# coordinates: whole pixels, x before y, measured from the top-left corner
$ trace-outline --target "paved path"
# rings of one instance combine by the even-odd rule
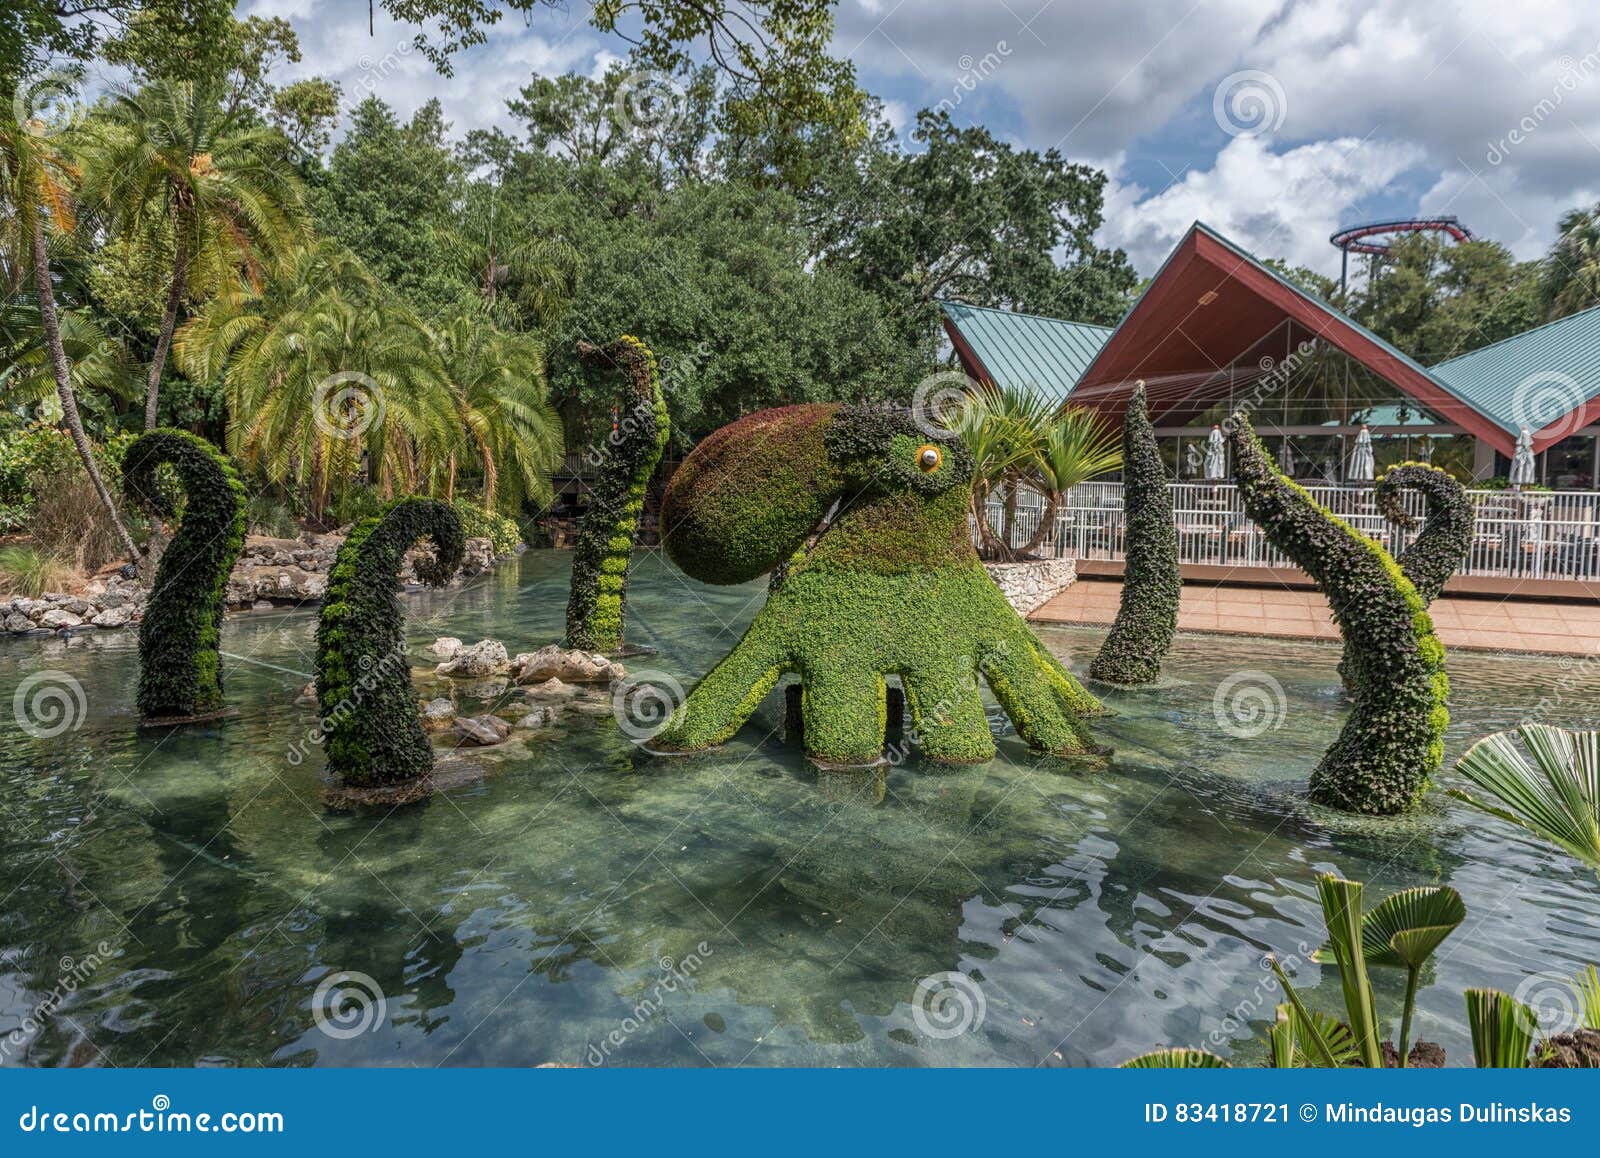
[[[1600,655],[1600,604],[1580,602],[1538,602],[1448,597],[1439,598],[1430,608],[1439,635],[1447,647],[1581,656]],[[1190,583],[1184,586],[1179,618],[1180,630],[1236,634],[1339,640],[1324,597],[1316,590],[1234,586],[1206,586]],[[1109,624],[1115,617],[1120,602],[1121,582],[1083,578],[1032,614],[1034,621],[1080,624]]]

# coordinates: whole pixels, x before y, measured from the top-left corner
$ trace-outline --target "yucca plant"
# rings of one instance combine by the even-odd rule
[[[1491,815],[1507,821],[1562,847],[1600,874],[1600,731],[1577,732],[1542,724],[1525,724],[1514,732],[1495,733],[1475,743],[1456,765],[1456,771],[1497,800],[1491,804],[1457,788],[1450,790],[1449,795]],[[1514,744],[1518,737],[1532,758],[1531,764]]]
[[[1363,917],[1361,927],[1362,955],[1366,965],[1406,969],[1407,977],[1398,1042],[1399,1064],[1403,1068],[1409,1063],[1410,1031],[1418,984],[1423,966],[1436,949],[1465,920],[1466,908],[1458,892],[1450,887],[1419,887],[1401,891],[1387,898]],[[1330,948],[1324,948],[1314,955],[1315,960],[1326,963],[1336,960]]]

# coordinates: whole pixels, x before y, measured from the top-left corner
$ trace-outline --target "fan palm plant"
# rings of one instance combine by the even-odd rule
[[[86,150],[84,197],[107,214],[108,225],[136,237],[149,218],[170,222],[173,256],[167,296],[146,381],[145,428],[155,428],[161,380],[180,309],[190,288],[191,271],[202,263],[212,269],[238,267],[257,285],[265,268],[276,264],[304,240],[303,194],[293,167],[282,156],[282,137],[272,129],[246,120],[239,109],[224,103],[222,88],[207,82],[156,80],[137,90],[118,89],[107,118]]]
[[[971,511],[984,557],[1008,560],[1035,550],[1048,534],[1063,493],[1082,482],[1121,467],[1120,441],[1098,417],[1079,408],[1061,407],[1037,390],[983,384],[973,390],[960,415],[957,431],[975,461]],[[1046,503],[1037,528],[1020,550],[1012,546],[1016,504],[1020,486],[1030,486],[1043,496]],[[995,490],[1005,488],[1005,514],[998,535],[988,519],[986,503]]]
[[[0,115],[0,180],[3,184],[8,211],[1,220],[6,231],[5,248],[22,258],[13,264],[30,265],[45,353],[65,424],[85,470],[109,516],[119,540],[132,562],[139,554],[100,471],[81,420],[52,277],[48,233],[70,234],[76,223],[72,189],[80,177],[77,169],[36,121],[21,122],[8,113]]]
[[[1543,724],[1526,724],[1515,731],[1492,734],[1473,745],[1456,765],[1456,771],[1494,798],[1494,802],[1484,801],[1461,789],[1451,789],[1448,794],[1482,811],[1520,827],[1560,846],[1600,874],[1600,732],[1575,732]],[[1532,759],[1532,764],[1513,743],[1519,737]]]

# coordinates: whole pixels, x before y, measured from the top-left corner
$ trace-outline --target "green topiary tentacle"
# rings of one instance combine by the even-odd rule
[[[1176,631],[1182,582],[1179,566],[1176,526],[1168,481],[1146,405],[1145,388],[1142,382],[1135,387],[1124,417],[1124,506],[1127,523],[1127,551],[1119,611],[1112,628],[1088,671],[1092,678],[1110,683],[1132,685],[1152,683],[1160,676],[1161,660],[1170,648]]]
[[[628,573],[648,483],[669,440],[670,425],[653,353],[635,337],[625,335],[604,348],[580,341],[579,354],[584,361],[621,370],[628,382],[625,412],[603,445],[592,453],[599,473],[591,487],[591,501],[577,536],[566,621],[567,646],[594,651],[615,651],[622,647]]]
[[[122,461],[123,487],[130,497],[164,514],[171,513],[171,501],[162,488],[157,469],[170,463],[185,494],[183,521],[159,563],[139,631],[140,677],[137,704],[143,716],[153,719],[192,717],[216,712],[224,706],[219,640],[227,580],[244,541],[246,497],[242,483],[228,460],[209,442],[182,430],[161,429],[143,434],[129,446]]]
[[[1403,527],[1415,526],[1415,520],[1404,511],[1400,497],[1406,487],[1422,491],[1426,504],[1425,525],[1415,541],[1396,560],[1425,603],[1431,604],[1442,592],[1446,583],[1467,557],[1471,546],[1475,516],[1471,501],[1461,483],[1446,472],[1430,464],[1407,462],[1389,469],[1375,487],[1374,500],[1389,521]]]
[[[432,499],[408,499],[396,503],[380,518],[368,518],[355,526],[337,554],[318,621],[316,681],[328,770],[348,786],[365,788],[400,784],[427,775],[433,764],[431,747],[419,719],[404,641],[404,614],[397,597],[399,571],[406,552],[421,536],[433,539],[434,559],[418,563],[418,577],[433,586],[445,585],[461,565],[465,542],[460,520],[450,506]]]
[[[1304,489],[1282,476],[1256,437],[1244,413],[1230,419],[1235,478],[1246,512],[1273,544],[1314,579],[1327,598],[1345,641],[1344,661],[1352,684],[1353,708],[1345,726],[1310,777],[1310,796],[1316,802],[1354,812],[1385,815],[1406,810],[1420,798],[1443,757],[1443,735],[1448,719],[1444,653],[1418,589],[1380,544],[1362,535],[1314,501]]]

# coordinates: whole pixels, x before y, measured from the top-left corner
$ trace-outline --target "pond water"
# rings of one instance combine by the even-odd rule
[[[990,766],[949,769],[906,763],[882,773],[819,773],[778,739],[779,696],[721,753],[676,761],[644,758],[608,718],[567,714],[557,731],[447,760],[482,766],[483,777],[389,816],[334,815],[320,806],[321,754],[300,744],[315,710],[295,700],[311,669],[314,612],[230,617],[223,635],[233,719],[163,734],[134,728],[135,636],[129,631],[62,640],[0,639],[0,705],[41,672],[67,673],[83,690],[82,726],[51,738],[30,736],[7,715],[0,781],[0,1062],[42,1065],[588,1065],[1107,1065],[1159,1044],[1197,1044],[1252,1062],[1275,1000],[1261,962],[1269,950],[1289,961],[1322,1009],[1338,1006],[1336,974],[1301,959],[1321,941],[1313,874],[1328,869],[1368,882],[1370,898],[1416,883],[1453,883],[1470,911],[1425,978],[1418,1026],[1460,1065],[1471,1059],[1461,991],[1564,976],[1600,958],[1600,891],[1593,874],[1562,854],[1436,794],[1417,816],[1381,822],[1349,820],[1303,804],[1304,779],[1342,720],[1335,650],[1304,643],[1182,636],[1163,689],[1105,697],[1115,714],[1095,727],[1116,754],[1107,764],[1042,763],[1010,736]],[[515,653],[559,637],[569,556],[534,551],[461,589],[406,597],[419,674],[434,636],[498,637]],[[689,682],[731,646],[760,605],[765,587],[705,588],[650,554],[637,557],[629,637],[660,652],[631,662]],[[1450,761],[1474,738],[1538,712],[1551,724],[1600,725],[1600,688],[1569,662],[1454,655]],[[1047,643],[1081,672],[1102,634],[1089,629],[1044,629]],[[318,989],[370,987],[383,998],[320,1020]],[[1393,1017],[1401,978],[1378,974],[1380,1012]],[[1259,689],[1266,715],[1229,714]]]

